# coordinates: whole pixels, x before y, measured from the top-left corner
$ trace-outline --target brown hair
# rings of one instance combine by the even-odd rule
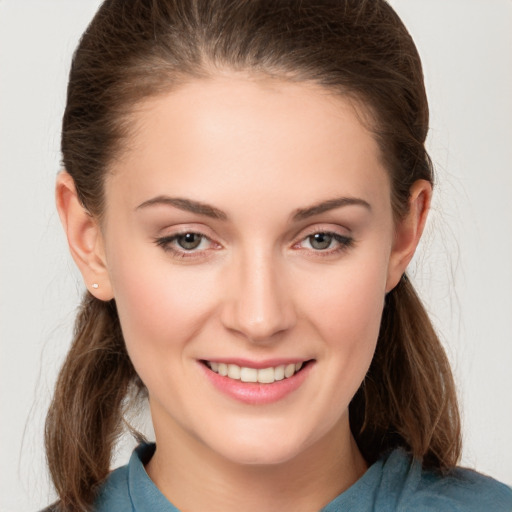
[[[105,171],[123,148],[130,131],[130,118],[138,101],[169,91],[188,80],[214,76],[216,69],[251,71],[290,80],[314,82],[334,92],[357,99],[372,116],[372,127],[391,178],[393,211],[397,219],[407,212],[410,187],[418,178],[433,182],[432,166],[424,145],[428,129],[428,109],[420,59],[411,37],[392,8],[383,0],[108,0],[103,3],[81,40],[72,60],[62,134],[63,165],[74,179],[83,206],[100,220],[103,209],[103,184]],[[370,464],[389,448],[401,446],[423,461],[425,467],[442,470],[455,466],[460,453],[460,423],[453,380],[446,356],[427,314],[406,276],[387,296],[376,352],[366,378],[350,404],[351,427],[362,454]],[[144,391],[126,352],[114,301],[101,302],[87,293],[77,320],[73,344],[60,373],[46,423],[46,450],[51,475],[64,511],[85,511],[93,503],[97,487],[108,475],[113,445],[122,428],[123,412],[132,389]]]

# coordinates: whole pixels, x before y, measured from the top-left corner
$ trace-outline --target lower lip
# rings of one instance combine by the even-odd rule
[[[309,363],[291,377],[272,383],[267,384],[255,383],[248,383],[222,376],[209,369],[205,364],[200,363],[206,376],[217,389],[230,397],[246,404],[256,405],[260,405],[273,403],[283,399],[299,388],[307,377],[313,365],[312,360]]]

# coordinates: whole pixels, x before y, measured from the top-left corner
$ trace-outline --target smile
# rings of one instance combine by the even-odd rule
[[[199,361],[205,377],[218,391],[232,399],[250,405],[263,405],[277,402],[292,394],[298,390],[308,378],[316,364],[315,359],[305,360],[280,360],[255,362],[241,359],[228,361],[212,361],[204,359]]]
[[[296,374],[303,366],[302,362],[279,365],[274,367],[263,368],[259,369],[241,366],[234,364],[221,363],[205,361],[206,366],[211,370],[221,376],[240,381],[250,383],[254,383],[269,384],[289,378]]]

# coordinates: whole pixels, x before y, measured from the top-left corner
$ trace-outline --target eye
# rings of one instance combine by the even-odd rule
[[[313,250],[314,252],[335,253],[349,247],[353,244],[353,239],[349,237],[341,235],[337,233],[325,231],[319,231],[309,235],[298,244],[300,248]]]
[[[215,248],[216,244],[205,235],[195,232],[190,231],[167,236],[155,239],[155,243],[166,251],[172,253],[174,256],[182,258],[194,256],[204,253],[210,249]]]
[[[316,233],[309,236],[308,240],[312,248],[316,250],[323,250],[328,249],[331,245],[334,239],[333,235],[329,233]]]
[[[177,235],[175,238],[176,243],[182,248],[186,250],[193,250],[198,248],[203,240],[204,236],[197,233],[186,233],[182,235]]]

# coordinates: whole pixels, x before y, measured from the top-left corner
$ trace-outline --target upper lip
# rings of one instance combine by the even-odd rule
[[[215,357],[213,358],[206,358],[201,361],[229,364],[234,364],[240,367],[245,367],[249,368],[260,369],[298,363],[305,363],[311,359],[299,358],[276,358],[257,361],[241,358],[219,358]]]

